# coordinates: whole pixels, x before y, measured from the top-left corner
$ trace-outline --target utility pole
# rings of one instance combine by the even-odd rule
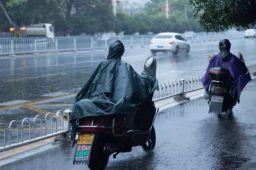
[[[185,18],[186,19],[188,19],[188,13],[187,6],[188,8],[187,3],[184,8]]]
[[[166,0],[165,7],[165,11],[166,17],[168,20],[169,16],[169,0]]]
[[[116,4],[116,0],[112,0],[112,7],[114,16],[116,16],[117,9]]]

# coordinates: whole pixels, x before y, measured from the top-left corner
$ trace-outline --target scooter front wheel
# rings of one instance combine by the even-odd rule
[[[147,140],[146,140],[145,144],[142,145],[143,150],[147,152],[153,150],[155,146],[156,141],[156,137],[154,125],[151,130],[150,135],[149,135]]]

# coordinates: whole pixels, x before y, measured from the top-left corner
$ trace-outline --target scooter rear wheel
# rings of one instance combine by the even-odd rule
[[[109,155],[104,151],[104,142],[98,137],[100,136],[95,136],[95,138],[91,151],[90,160],[89,158],[88,167],[92,170],[104,170],[107,165],[109,159]]]
[[[147,152],[150,151],[152,151],[154,149],[156,141],[156,137],[154,125],[152,128],[149,136],[145,143],[145,144],[142,145],[143,150]]]

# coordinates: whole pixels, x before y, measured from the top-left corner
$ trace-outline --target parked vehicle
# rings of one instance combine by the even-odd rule
[[[186,39],[180,34],[179,33],[167,32],[165,33],[160,33],[155,36],[151,41],[149,47],[152,54],[154,55],[158,52],[173,52],[171,53],[176,54],[180,51],[184,51],[188,53],[190,52],[190,46]]]
[[[93,116],[83,117],[77,121],[77,139],[75,142],[75,153],[74,157],[73,164],[77,164],[86,163],[90,169],[96,170],[100,170],[105,169],[109,159],[109,157],[112,153],[114,158],[121,152],[130,152],[134,146],[141,146],[147,152],[153,150],[155,146],[156,139],[155,130],[153,125],[155,117],[157,112],[151,99],[149,99],[143,104],[138,107],[138,111],[135,113],[131,113],[128,115],[123,115],[117,114],[113,115]]]
[[[255,29],[247,29],[246,31],[245,29],[244,36],[246,38],[255,38],[256,37],[256,33]]]
[[[232,117],[232,109],[234,100],[230,93],[231,91],[231,85],[232,79],[230,74],[228,70],[218,67],[216,67],[209,70],[209,71],[211,78],[211,82],[209,88],[209,112],[211,113],[215,113],[217,114],[219,118],[226,116],[230,118]]]

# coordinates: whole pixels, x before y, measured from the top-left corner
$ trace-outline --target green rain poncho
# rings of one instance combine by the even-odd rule
[[[121,61],[121,57],[124,52],[124,47],[121,41],[118,40],[111,44],[109,49],[109,53],[106,60],[100,63],[89,79],[85,85],[77,95],[74,103],[73,110],[71,116],[71,122],[80,118],[88,116],[108,115],[113,114],[126,114],[135,111],[136,107],[140,104],[147,98],[152,95],[154,91],[157,87],[156,72],[156,63],[155,59],[151,58],[153,64],[151,64],[149,68],[145,63],[144,70],[141,75],[137,74],[131,66],[125,62]]]

